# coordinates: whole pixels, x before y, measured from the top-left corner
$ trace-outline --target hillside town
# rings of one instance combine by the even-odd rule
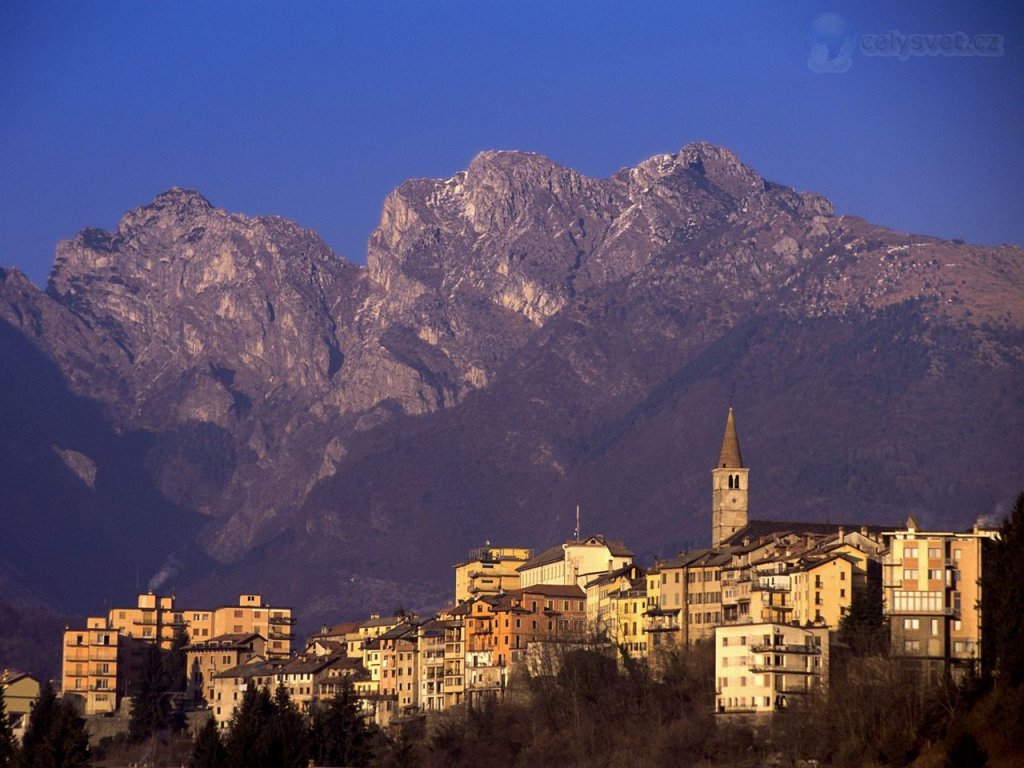
[[[584,648],[645,665],[655,676],[670,650],[713,643],[715,661],[714,716],[770,719],[810,693],[827,691],[838,630],[845,618],[879,599],[888,625],[890,653],[930,680],[961,679],[983,666],[980,581],[986,552],[998,531],[976,527],[964,532],[921,530],[911,516],[902,527],[750,519],[751,470],[743,462],[734,413],[729,408],[719,460],[711,471],[711,545],[644,567],[624,542],[579,532],[544,551],[488,543],[454,566],[454,600],[432,617],[375,614],[322,627],[303,643],[296,638],[294,610],[249,593],[221,607],[182,607],[173,595],[139,594],[134,607],[116,607],[64,632],[60,695],[88,719],[116,714],[137,694],[148,649],[181,649],[186,656],[187,690],[175,693],[177,706],[189,711],[208,711],[220,729],[227,729],[248,687],[285,688],[300,711],[307,712],[349,686],[366,720],[391,729],[444,710],[504,698],[519,674],[548,675],[567,650]],[[8,714],[21,730],[41,684],[31,676],[9,670],[2,677]]]

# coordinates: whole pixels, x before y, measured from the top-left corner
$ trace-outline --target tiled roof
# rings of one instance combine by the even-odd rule
[[[246,662],[235,666],[214,675],[214,678],[224,679],[231,678],[249,679],[253,677],[276,675],[282,670],[285,662],[281,661],[268,661],[259,656]]]
[[[557,545],[544,551],[517,568],[516,570],[520,572],[526,570],[553,563],[558,562],[564,559],[564,547],[561,545]]]
[[[320,636],[339,636],[357,632],[363,622],[356,621],[348,621],[339,623],[327,628],[327,630],[317,634]]]
[[[728,544],[740,545],[745,539],[749,539],[753,542],[767,536],[789,532],[800,533],[835,534],[841,528],[848,532],[860,531],[864,527],[869,533],[880,534],[884,531],[892,530],[892,526],[882,525],[864,525],[848,523],[833,523],[790,521],[749,520],[747,525],[726,539],[723,543]]]
[[[560,585],[539,584],[529,587],[521,588],[507,593],[510,595],[516,595],[535,594],[550,597],[560,597],[585,598],[586,596],[583,590],[579,587],[575,585]]]
[[[728,412],[726,425],[722,447],[717,467],[734,469],[743,467],[742,459],[740,449],[733,411],[731,406]]]
[[[228,634],[224,634],[190,644],[184,649],[194,651],[226,649],[245,649],[249,642],[256,638],[264,640],[263,636],[256,633],[232,633]]]

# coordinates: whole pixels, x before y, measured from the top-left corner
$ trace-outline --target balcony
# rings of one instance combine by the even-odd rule
[[[788,644],[772,645],[763,643],[751,646],[751,651],[755,653],[784,653],[814,655],[821,655],[821,649],[816,646],[810,646],[802,644]]]
[[[296,619],[290,615],[278,614],[270,614],[268,620],[271,625],[292,625],[296,623]]]
[[[777,666],[765,663],[751,665],[749,668],[752,673],[768,673],[780,675],[816,675],[820,674],[820,669],[812,669],[789,667],[782,665]]]

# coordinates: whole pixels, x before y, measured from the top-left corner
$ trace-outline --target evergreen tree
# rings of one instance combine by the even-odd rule
[[[242,700],[231,721],[226,745],[227,759],[226,765],[230,768],[258,768],[269,765],[266,751],[267,743],[264,732],[273,718],[274,708],[269,692],[266,688],[258,688],[250,682],[245,692]]]
[[[140,741],[159,731],[167,728],[170,720],[169,706],[166,694],[164,667],[161,652],[154,643],[147,646],[138,694],[134,700],[129,726],[129,737],[134,741]]]
[[[373,754],[373,733],[360,714],[352,685],[346,679],[340,692],[330,701],[314,710],[312,721],[312,756],[319,765],[364,765],[371,761]]]
[[[179,626],[175,632],[170,650],[164,655],[162,664],[165,690],[171,692],[185,692],[187,685],[187,657],[185,649],[189,644],[189,635],[183,626]]]
[[[39,697],[32,707],[27,726],[22,738],[22,747],[19,765],[23,768],[33,768],[41,763],[47,737],[49,732],[56,720],[59,705],[52,685],[48,680],[41,688]]]
[[[37,760],[35,768],[82,768],[89,765],[89,752],[88,735],[85,729],[84,720],[79,716],[70,702],[63,702],[58,707],[55,721],[47,736],[44,758],[41,762]]]
[[[192,757],[189,764],[190,768],[224,768],[227,760],[227,753],[219,734],[216,721],[211,717],[197,734],[194,744]]]
[[[888,646],[888,632],[884,622],[882,588],[880,573],[870,567],[875,564],[869,563],[869,572],[866,589],[854,591],[849,613],[842,617],[838,630],[838,639],[849,647],[853,654],[859,656],[884,654]]]
[[[58,703],[52,684],[46,682],[41,690],[39,698],[33,706],[22,742],[22,748],[18,765],[22,768],[80,768],[89,764],[88,736],[83,722],[70,702]]]
[[[269,728],[264,732],[267,739],[266,753],[269,759],[268,765],[277,768],[305,768],[309,758],[309,733],[302,715],[291,700],[286,688],[280,683],[274,696],[274,710]]]
[[[1017,497],[1011,516],[1003,523],[1000,539],[986,553],[983,581],[983,610],[986,646],[983,650],[983,658],[991,658],[992,662],[986,661],[986,667],[995,669],[1001,685],[1016,686],[1024,684],[1024,492]]]
[[[10,768],[14,763],[16,748],[12,729],[7,715],[4,697],[4,688],[0,685],[0,768]]]

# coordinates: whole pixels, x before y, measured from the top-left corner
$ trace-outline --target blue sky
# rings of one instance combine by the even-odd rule
[[[114,227],[121,214],[174,185],[194,188],[228,210],[283,215],[319,232],[338,253],[360,263],[384,196],[406,178],[450,176],[484,148],[535,150],[591,175],[604,176],[652,155],[701,139],[730,147],[766,178],[831,197],[839,210],[899,229],[983,243],[1024,242],[1024,12],[1011,3],[683,2],[352,2],[304,3],[75,2],[56,4],[7,0],[0,5],[0,265],[21,267],[37,284],[46,279],[56,242],[87,226]],[[1002,56],[865,56],[860,46],[864,36],[891,33],[1001,35]],[[855,44],[845,73],[817,73],[808,66],[808,28],[825,11],[841,15]]]

